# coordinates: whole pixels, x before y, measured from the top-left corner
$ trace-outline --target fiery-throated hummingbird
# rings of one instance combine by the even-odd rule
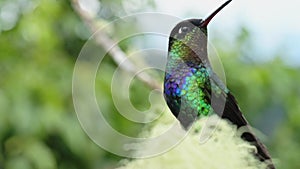
[[[185,20],[177,24],[172,30],[169,39],[168,58],[165,75],[164,84],[164,96],[168,106],[172,112],[177,118],[185,129],[188,129],[195,119],[199,118],[201,116],[206,116],[212,113],[215,113],[224,119],[228,120],[239,128],[244,127],[248,130],[240,136],[245,140],[256,146],[258,152],[255,152],[255,156],[262,161],[269,160],[270,162],[268,168],[275,168],[271,162],[271,158],[266,148],[251,131],[249,124],[243,115],[233,95],[219,78],[213,71],[208,59],[207,48],[207,27],[212,18],[228,4],[232,1],[228,0],[204,20],[200,19],[191,19]]]

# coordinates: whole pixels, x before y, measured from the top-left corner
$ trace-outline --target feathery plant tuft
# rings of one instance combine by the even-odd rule
[[[236,126],[232,125],[216,116],[212,116],[213,120],[211,121],[221,120],[217,123],[216,129],[208,140],[204,143],[200,144],[200,133],[202,127],[207,124],[207,118],[203,118],[197,121],[183,141],[179,143],[176,147],[165,153],[151,158],[137,159],[131,160],[133,161],[125,160],[121,161],[121,166],[117,169],[137,169],[141,168],[146,169],[165,169],[169,168],[174,169],[180,169],[184,168],[191,169],[218,169],[222,168],[239,169],[266,169],[267,163],[261,162],[252,155],[256,148],[240,138]],[[165,131],[169,128],[171,124],[160,124],[162,123],[156,125],[148,132],[149,136],[157,136],[157,134]],[[174,135],[171,139],[175,139],[179,136]],[[167,123],[171,121],[166,120]],[[178,132],[184,132],[183,130]]]

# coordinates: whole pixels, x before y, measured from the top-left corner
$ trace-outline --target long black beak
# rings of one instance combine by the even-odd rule
[[[201,22],[200,27],[206,27],[210,22],[215,15],[222,10],[225,6],[229,4],[232,0],[229,0],[227,1],[217,9],[210,15],[204,20]]]

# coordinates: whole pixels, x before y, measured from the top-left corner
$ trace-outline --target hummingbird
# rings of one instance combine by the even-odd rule
[[[268,168],[273,169],[275,168],[271,161],[271,158],[267,149],[263,143],[254,135],[249,124],[243,115],[239,107],[235,98],[229,90],[212,69],[211,65],[208,58],[207,47],[207,26],[216,14],[221,10],[233,0],[228,0],[218,8],[205,19],[189,19],[182,21],[175,26],[170,33],[168,51],[168,55],[164,80],[164,97],[168,106],[172,113],[179,121],[183,127],[187,130],[197,118],[215,113],[223,119],[226,119],[239,128],[243,127],[247,129],[241,136],[241,138],[255,146],[257,150],[254,154],[260,161],[269,161]]]

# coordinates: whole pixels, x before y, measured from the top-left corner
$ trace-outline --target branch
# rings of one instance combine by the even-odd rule
[[[121,64],[124,60],[128,58],[125,52],[118,46],[116,42],[112,39],[104,32],[100,29],[94,16],[85,11],[81,8],[79,3],[78,0],[72,0],[72,4],[74,9],[78,15],[79,15],[83,22],[87,25],[91,32],[97,32],[97,34],[95,34],[95,39],[97,43],[103,47],[105,51],[108,51],[115,63],[121,67],[122,69],[126,71],[134,74],[138,72],[138,68],[133,63],[129,61],[125,63]],[[135,74],[139,80],[143,82],[152,89],[158,90],[161,91],[161,84],[159,83],[149,76],[150,75],[142,71],[142,73]]]

